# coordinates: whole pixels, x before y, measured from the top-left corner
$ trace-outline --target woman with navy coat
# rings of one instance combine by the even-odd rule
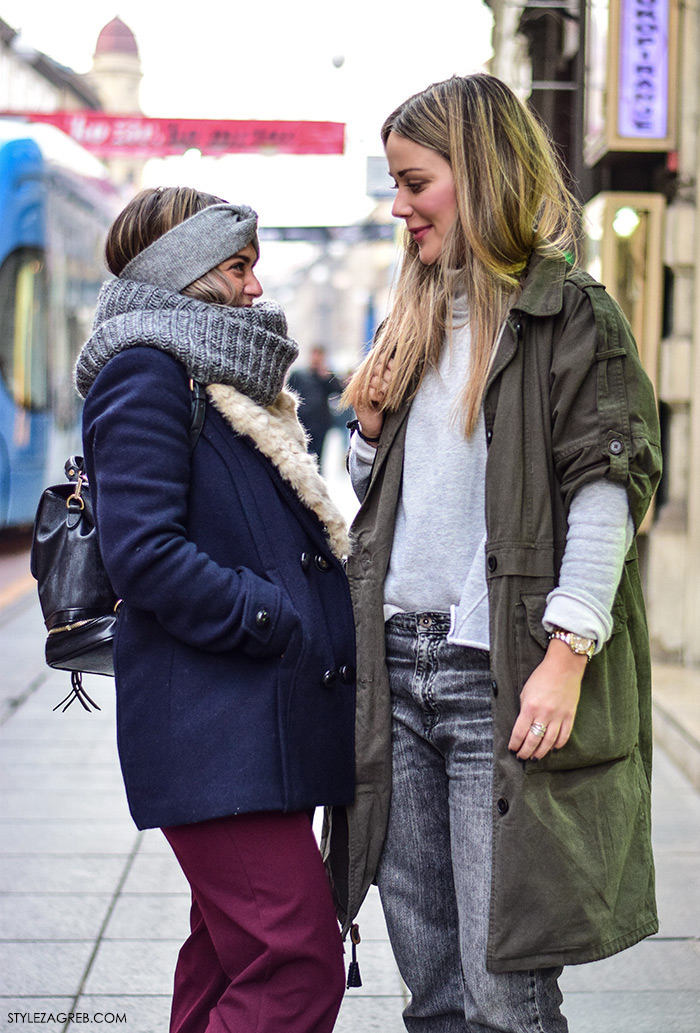
[[[139,828],[161,827],[192,887],[191,934],[182,947],[176,969],[171,1021],[172,1033],[276,1032],[319,1033],[332,1030],[343,993],[343,953],[332,897],[310,822],[315,806],[348,804],[353,800],[354,634],[350,599],[342,562],[349,546],[344,523],[329,497],[296,415],[296,398],[282,386],[298,350],[276,305],[254,302],[262,293],[254,268],[258,258],[257,217],[253,211],[186,188],[143,190],[118,217],[107,236],[106,258],[114,278],[102,288],[91,338],[82,350],[76,371],[77,388],[85,397],[83,428],[85,457],[105,566],[121,600],[114,648],[119,752],[131,814]],[[206,387],[205,418],[193,400],[197,383]]]

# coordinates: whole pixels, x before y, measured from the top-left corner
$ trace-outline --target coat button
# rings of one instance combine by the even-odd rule
[[[509,809],[509,804],[508,800],[504,798],[500,798],[497,802],[497,807],[498,811],[501,815],[505,815]]]
[[[623,452],[624,448],[623,442],[616,438],[615,438],[610,441],[608,445],[608,449],[611,454],[616,456],[621,454]]]
[[[487,560],[487,564],[489,571],[493,572],[497,569],[498,563],[496,556],[490,555]]]
[[[339,669],[339,675],[340,679],[343,684],[351,684],[355,678],[355,668],[351,665],[342,665]]]
[[[314,558],[315,565],[319,571],[324,572],[328,572],[331,568],[331,564],[323,555],[317,554]]]
[[[494,679],[491,683],[492,690],[494,698],[498,696],[498,686],[496,680]]]
[[[322,683],[325,687],[330,688],[335,682],[337,678],[337,672],[334,670],[329,670],[324,673],[322,679]]]
[[[311,555],[309,552],[303,551],[300,557],[300,563],[303,570],[306,571],[308,570],[311,562]]]
[[[255,619],[255,623],[259,628],[263,628],[267,626],[270,621],[270,617],[268,612],[264,609],[260,609],[256,614]]]

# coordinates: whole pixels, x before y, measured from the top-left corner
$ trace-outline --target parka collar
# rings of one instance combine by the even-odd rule
[[[513,309],[535,316],[551,316],[560,312],[563,305],[563,288],[567,275],[571,268],[563,255],[548,257],[532,254],[523,282],[522,291],[513,305]]]
[[[529,315],[546,317],[558,314],[563,308],[563,288],[565,281],[571,270],[563,254],[550,257],[532,254],[522,284],[522,291],[515,299],[507,316],[497,342],[494,360],[487,379],[487,390],[515,355],[521,331],[521,321],[517,315],[524,313]],[[510,326],[512,333],[502,333],[506,326]]]

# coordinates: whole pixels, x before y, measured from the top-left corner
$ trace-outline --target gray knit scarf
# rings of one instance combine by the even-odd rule
[[[163,288],[127,279],[115,279],[104,284],[99,295],[92,333],[79,355],[75,373],[77,390],[84,398],[100,371],[112,357],[129,347],[146,346],[163,350],[182,363],[191,377],[205,385],[218,383],[232,386],[260,405],[270,405],[282,389],[287,371],[298,354],[298,346],[287,334],[286,319],[281,309],[273,303],[260,303],[250,307],[233,307],[212,305]]]

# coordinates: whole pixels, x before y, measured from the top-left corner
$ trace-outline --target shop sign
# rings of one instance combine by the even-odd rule
[[[621,0],[618,111],[618,132],[621,137],[661,139],[667,137],[668,119],[669,45],[668,35],[669,19],[669,0]]]
[[[586,0],[585,134],[584,155],[587,165],[593,165],[607,152],[644,151],[671,151],[675,145],[678,9],[678,0]]]

